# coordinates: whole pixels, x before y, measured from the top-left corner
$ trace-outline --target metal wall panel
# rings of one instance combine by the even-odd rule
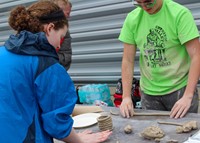
[[[116,82],[121,76],[121,62],[122,58],[123,46],[117,39],[121,28],[127,13],[134,9],[134,8],[131,2],[127,0],[100,0],[96,1],[90,0],[71,0],[73,6],[73,10],[70,21],[70,30],[72,34],[73,41],[72,44],[73,52],[73,56],[72,65],[69,72],[75,83],[83,84],[86,83],[98,83],[103,82],[112,84]],[[178,0],[176,1],[184,5],[189,8],[192,12],[196,21],[198,28],[200,29],[200,0]],[[138,77],[140,76],[138,60],[139,56],[139,50],[137,53],[135,68],[134,76]]]
[[[13,29],[12,31],[8,24],[8,17],[11,9],[12,9],[17,6],[22,5],[27,6],[34,2],[38,1],[36,0],[0,0],[0,45],[3,45],[5,40],[9,37],[10,34],[14,33]]]
[[[128,0],[71,0],[73,6],[70,21],[70,30],[72,38],[72,50],[73,54],[72,59],[72,64],[69,73],[76,84],[99,83],[107,83],[111,85],[116,83],[116,82],[121,76],[121,64],[123,48],[123,44],[118,41],[118,37],[123,23],[127,13],[134,9],[132,3]],[[17,5],[21,4],[28,5],[37,0],[1,0],[0,5],[0,45],[4,44],[3,43],[13,31],[8,27],[7,20],[10,9]],[[198,28],[200,29],[200,0],[175,0],[178,2],[186,6],[191,10]],[[134,76],[139,77],[140,75],[138,62],[139,52],[138,50],[136,60]]]

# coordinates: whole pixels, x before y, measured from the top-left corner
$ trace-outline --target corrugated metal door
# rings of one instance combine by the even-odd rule
[[[104,82],[112,84],[116,82],[121,76],[121,62],[122,58],[123,46],[118,40],[119,33],[127,13],[134,9],[131,1],[125,0],[96,0],[98,1],[90,0],[70,0],[73,4],[73,11],[71,16],[70,25],[70,30],[72,34],[73,41],[72,45],[73,51],[73,62],[71,68],[69,72],[75,83],[97,83]],[[199,29],[200,29],[200,0],[178,0],[176,1],[190,8],[194,16]],[[134,75],[136,77],[140,77],[138,61],[139,52],[137,52]]]

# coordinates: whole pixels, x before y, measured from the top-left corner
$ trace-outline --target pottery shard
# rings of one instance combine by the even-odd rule
[[[165,134],[164,133],[162,130],[163,129],[158,128],[160,127],[154,126],[150,126],[146,128],[141,132],[141,136],[147,139],[155,139],[164,137]]]
[[[125,125],[124,131],[127,135],[128,134],[132,133],[132,126],[131,125],[127,125],[126,127]]]
[[[170,140],[165,143],[178,143],[178,140]]]
[[[185,122],[182,126],[178,126],[176,129],[176,133],[186,133],[191,131],[192,130],[196,130],[198,128],[197,123],[197,121],[191,121],[186,123]]]

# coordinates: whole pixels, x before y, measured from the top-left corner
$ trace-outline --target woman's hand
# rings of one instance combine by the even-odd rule
[[[100,132],[94,133],[90,130],[85,130],[85,131],[78,133],[79,138],[80,138],[83,143],[100,143],[108,139],[108,138],[112,133],[112,131],[108,131],[110,130]]]

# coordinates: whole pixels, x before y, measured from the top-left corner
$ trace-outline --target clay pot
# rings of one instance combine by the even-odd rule
[[[113,130],[113,126],[112,119],[110,115],[101,115],[101,116],[97,118],[98,124],[98,126],[101,131],[112,130]]]

